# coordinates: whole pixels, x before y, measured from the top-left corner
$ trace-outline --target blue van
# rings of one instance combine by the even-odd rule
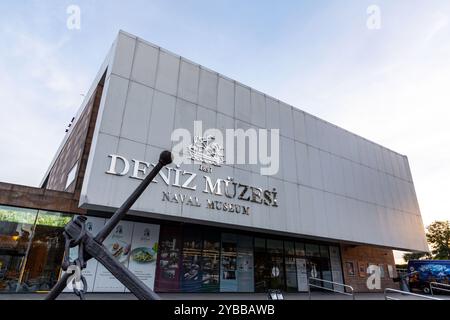
[[[430,282],[436,282],[446,284],[450,284],[450,260],[410,260],[408,263],[409,283],[409,287],[411,291],[415,290],[419,290],[425,293],[430,293]]]

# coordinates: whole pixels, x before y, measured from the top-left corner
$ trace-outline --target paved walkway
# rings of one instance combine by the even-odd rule
[[[162,293],[160,295],[162,299],[167,300],[267,300],[267,295],[259,293],[225,293],[214,294],[198,293],[185,294],[181,293]],[[132,294],[126,293],[92,293],[86,295],[86,299],[91,300],[137,300]],[[0,294],[0,300],[44,300],[45,294],[35,294]],[[351,297],[338,294],[320,293],[312,293],[312,300],[351,300]],[[360,293],[355,295],[355,300],[384,300],[384,293]],[[308,300],[310,296],[306,293],[284,293],[284,298],[287,300]],[[421,297],[415,297],[398,294],[391,294],[389,295],[402,300],[421,300]],[[74,294],[64,293],[60,295],[59,299],[64,300],[77,300],[78,298]],[[438,295],[437,298],[450,300],[450,296]]]

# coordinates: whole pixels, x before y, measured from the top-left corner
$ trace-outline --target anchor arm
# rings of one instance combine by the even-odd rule
[[[88,236],[84,240],[85,249],[90,256],[94,257],[99,262],[140,300],[160,300],[159,296],[155,293],[127,268],[119,262],[113,256],[103,245],[98,243],[92,237]]]
[[[163,151],[160,155],[159,162],[141,183],[133,193],[128,197],[124,203],[112,216],[98,234],[94,237],[84,229],[85,216],[81,216],[69,223],[65,228],[66,246],[73,247],[77,245],[83,246],[83,249],[78,253],[82,252],[82,257],[78,257],[78,266],[84,269],[87,261],[93,258],[97,260],[140,300],[160,300],[159,296],[149,288],[136,276],[115,259],[113,255],[101,244],[116,226],[148,186],[163,167],[171,163],[173,160],[171,152],[167,151]],[[45,300],[55,300],[64,289],[71,274],[72,273],[65,272],[46,297]],[[80,292],[80,299],[82,297]]]
[[[151,171],[147,176],[130,196],[125,201],[120,208],[118,208],[111,218],[107,222],[94,238],[98,243],[102,243],[107,236],[108,236],[118,223],[127,213],[131,207],[145,190],[162,168],[166,165],[170,164],[173,160],[171,152],[167,151],[163,151],[160,155],[159,161],[155,167]]]

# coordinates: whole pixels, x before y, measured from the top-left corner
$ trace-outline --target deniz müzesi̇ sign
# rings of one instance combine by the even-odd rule
[[[250,207],[245,205],[234,203],[229,201],[238,200],[244,202],[250,202],[267,206],[278,207],[277,192],[275,188],[269,190],[249,185],[236,181],[231,177],[224,179],[219,178],[214,181],[207,175],[200,176],[196,173],[183,170],[178,165],[174,167],[166,167],[159,172],[159,176],[166,185],[180,188],[180,190],[188,190],[191,192],[201,192],[216,197],[226,198],[228,200],[223,201],[216,198],[207,199],[205,204],[200,203],[198,197],[183,193],[174,193],[163,190],[162,201],[198,207],[204,206],[209,209],[248,215],[250,214]],[[118,176],[127,176],[133,179],[143,180],[148,170],[156,165],[148,162],[132,159],[131,162],[124,157],[116,154],[108,155],[110,162],[109,168],[105,173]],[[157,179],[153,182],[159,183]]]

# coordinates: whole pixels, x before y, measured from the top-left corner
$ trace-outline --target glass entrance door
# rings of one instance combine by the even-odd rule
[[[285,290],[285,272],[283,254],[283,240],[275,240],[267,239],[267,252],[269,256],[268,264],[269,272],[269,289],[280,289]]]
[[[285,289],[285,270],[283,252],[283,240],[278,240],[255,238],[255,292],[264,292],[270,289]]]
[[[262,238],[254,238],[254,262],[255,266],[254,267],[255,289],[256,292],[265,292],[268,287],[268,274],[267,261],[268,259],[266,251],[266,240]]]
[[[330,281],[332,281],[331,272],[330,273],[329,263],[327,259],[320,257],[307,257],[307,271],[308,279],[312,284],[323,287],[332,289],[333,288],[332,284],[320,281],[314,281],[309,278],[315,278]]]

